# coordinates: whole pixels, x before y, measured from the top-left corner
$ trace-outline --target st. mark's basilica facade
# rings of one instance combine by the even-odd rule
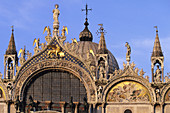
[[[88,27],[88,19],[86,18],[84,25],[86,26],[79,36],[79,41],[72,39],[72,43],[66,42],[66,33],[68,33],[67,27],[59,24],[59,16],[60,12],[56,4],[53,13],[54,22],[52,31],[49,27],[45,27],[44,32],[48,34],[44,37],[46,41],[45,43],[40,43],[40,39],[34,39],[34,52],[33,56],[30,52],[25,50],[25,47],[21,49],[17,52],[13,33],[14,29],[12,29],[12,32],[8,47],[4,56],[4,74],[0,76],[0,113],[59,113],[57,112],[66,113],[170,113],[170,81],[168,76],[164,76],[164,58],[158,35],[158,31],[156,27],[156,33],[155,42],[153,42],[153,50],[151,58],[151,63],[152,81],[149,83],[149,77],[144,75],[143,69],[139,70],[134,63],[130,61],[131,49],[130,45],[127,41],[125,45],[127,49],[126,58],[126,63],[123,63],[123,69],[120,69],[115,57],[113,55],[106,47],[103,24],[99,24],[100,28],[98,32],[100,36],[100,41],[97,43],[93,42],[93,36]],[[59,25],[63,26],[62,31],[59,31]],[[86,5],[86,14],[88,10]]]

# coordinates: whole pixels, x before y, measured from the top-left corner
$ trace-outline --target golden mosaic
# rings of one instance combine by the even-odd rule
[[[110,102],[143,102],[152,100],[150,98],[150,96],[149,91],[142,85],[136,82],[130,81],[125,81],[123,82],[122,82],[114,86],[110,91],[107,96],[107,101]]]

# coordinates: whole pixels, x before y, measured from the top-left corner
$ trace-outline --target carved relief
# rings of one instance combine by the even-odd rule
[[[107,96],[107,101],[112,102],[145,102],[150,101],[150,96],[148,91],[145,87],[140,84],[136,82],[128,81],[124,81],[126,82],[122,82],[113,87],[110,91]]]

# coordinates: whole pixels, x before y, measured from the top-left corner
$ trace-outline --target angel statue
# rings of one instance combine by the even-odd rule
[[[43,32],[44,35],[45,31],[47,31],[47,36],[45,36],[45,40],[47,41],[47,44],[49,44],[51,40],[52,37],[49,35],[51,35],[51,31],[48,25],[48,27],[47,27],[46,25]]]
[[[26,61],[25,56],[26,55],[25,50],[25,46],[24,49],[21,48],[18,54],[18,58],[21,54],[21,58],[20,56],[19,61],[21,65]]]
[[[38,53],[40,50],[39,45],[40,47],[40,42],[39,44],[40,39],[39,38],[37,39],[35,38],[33,42],[33,46],[34,46],[36,42],[36,47],[34,49],[34,54]]]
[[[68,31],[67,26],[63,26],[63,27],[60,39],[61,44],[63,44],[66,39],[65,32],[68,34]],[[58,33],[59,35],[59,31],[58,29]]]
[[[130,63],[130,60],[131,48],[128,42],[126,42],[125,47],[127,47],[126,59],[128,63],[129,61]]]
[[[46,25],[43,32],[44,35],[45,31],[47,31],[47,36],[50,36],[51,34],[51,30],[48,25],[48,28]]]
[[[75,38],[70,40],[72,40],[71,46],[72,44],[71,51],[73,51],[75,50],[75,44],[79,45],[78,44],[78,43],[76,39]]]
[[[60,12],[58,8],[59,8],[59,5],[57,3],[55,6],[56,9],[53,9],[53,18],[55,23],[59,23],[58,19]]]
[[[60,35],[65,36],[65,32],[66,32],[68,36],[68,30],[67,26],[63,26],[62,33],[62,34]]]

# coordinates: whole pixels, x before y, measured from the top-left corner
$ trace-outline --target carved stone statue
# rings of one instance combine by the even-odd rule
[[[59,23],[58,19],[60,12],[58,8],[59,8],[59,5],[57,3],[55,6],[56,9],[53,9],[53,16],[54,22]]]
[[[7,88],[10,100],[12,100],[12,96],[13,98],[12,93],[13,87],[11,83],[10,82],[7,86]]]
[[[156,101],[159,101],[160,97],[160,90],[158,88],[155,90],[156,94]]]
[[[99,100],[100,98],[101,100],[101,95],[103,88],[102,86],[98,86],[97,95]]]
[[[161,82],[161,70],[159,69],[159,65],[157,65],[157,68],[154,74],[154,81],[157,82]]]
[[[128,42],[126,42],[125,47],[127,47],[126,60],[128,62],[130,62],[130,60],[131,48]]]
[[[99,65],[99,80],[105,79],[106,77],[105,66],[104,61],[101,61]]]
[[[26,56],[27,54],[27,59],[30,59],[32,57],[32,53],[30,53],[27,49],[27,53]]]

